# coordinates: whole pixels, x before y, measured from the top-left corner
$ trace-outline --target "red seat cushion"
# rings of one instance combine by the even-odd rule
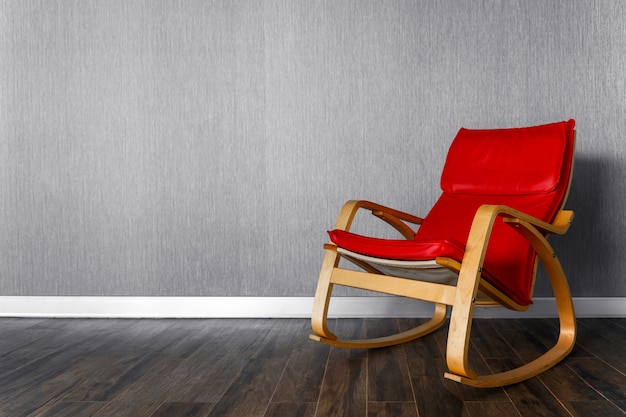
[[[573,156],[574,120],[541,126],[513,129],[477,130],[461,129],[450,148],[441,181],[443,193],[419,227],[414,240],[392,240],[371,238],[337,230],[329,232],[332,241],[339,246],[351,251],[375,257],[404,260],[426,260],[441,256],[462,261],[464,248],[476,210],[483,204],[506,205],[550,223],[562,204],[567,191]],[[498,220],[493,228],[483,266],[483,277],[520,305],[531,304],[535,254],[533,249],[515,230]]]
[[[542,218],[549,209],[549,200],[543,196],[494,196],[457,195],[444,193],[424,220],[413,240],[397,239],[383,239],[368,237],[339,230],[329,231],[331,241],[340,247],[361,254],[385,259],[408,260],[429,260],[439,257],[448,257],[462,263],[465,246],[475,212],[483,204],[498,204],[520,209],[535,217]],[[534,266],[534,252],[528,243],[512,228],[498,220],[494,225],[483,265],[483,277],[494,286],[520,305],[532,305],[531,292],[531,282]]]
[[[331,241],[341,247],[360,254],[386,259],[405,260],[428,260],[443,256],[455,259],[461,259],[464,253],[464,244],[452,239],[432,240],[423,239],[411,240],[402,240],[382,239],[363,236],[340,230],[333,230],[328,232]]]

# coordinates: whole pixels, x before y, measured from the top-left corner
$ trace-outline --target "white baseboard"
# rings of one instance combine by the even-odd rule
[[[312,297],[111,297],[56,296],[0,296],[0,317],[116,318],[310,318],[313,301]],[[429,317],[432,313],[432,304],[404,298],[382,296],[384,297],[336,297],[332,299],[329,312],[329,317]],[[582,297],[573,299],[577,317],[626,317],[626,297]],[[534,303],[526,313],[518,313],[500,308],[477,308],[475,314],[476,318],[535,318],[556,317],[557,313],[553,298],[535,298]]]

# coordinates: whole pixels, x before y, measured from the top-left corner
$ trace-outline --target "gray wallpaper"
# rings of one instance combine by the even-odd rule
[[[626,129],[626,3],[622,1],[490,1],[268,0],[264,1],[7,0],[0,2],[0,295],[313,296],[323,252],[322,246],[340,208],[346,199],[369,199],[423,216],[438,196],[438,179],[448,145],[459,128],[522,126],[576,118],[578,134],[576,169],[569,206],[578,214],[570,234],[552,239],[563,261],[575,296],[625,296],[626,198],[624,133]],[[536,295],[549,295],[546,284],[538,283]]]

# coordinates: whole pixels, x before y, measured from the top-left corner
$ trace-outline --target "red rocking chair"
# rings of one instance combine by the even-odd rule
[[[388,346],[412,340],[433,332],[443,325],[451,305],[446,357],[449,372],[445,373],[446,378],[477,387],[493,387],[516,383],[532,377],[552,367],[569,354],[575,343],[576,323],[569,287],[561,265],[547,239],[549,233],[563,234],[568,230],[574,213],[563,208],[570,187],[575,143],[574,120],[538,126],[508,129],[482,130],[461,129],[450,147],[441,178],[442,195],[426,217],[422,218],[366,201],[348,201],[341,210],[334,229],[329,232],[331,242],[324,246],[326,252],[319,278],[312,315],[312,339],[335,346],[350,348],[370,348]],[[518,368],[490,375],[477,375],[468,365],[468,350],[474,307],[499,306],[518,311],[525,311],[531,303],[538,261],[543,264],[553,289],[560,322],[560,334],[554,346],[538,358]],[[328,308],[334,284],[434,302],[436,311],[429,321],[413,329],[386,337],[363,340],[341,340],[327,328]],[[365,209],[397,230],[404,239],[383,239],[353,234],[348,230],[358,209]],[[363,269],[359,271],[339,267],[340,258],[346,259]]]

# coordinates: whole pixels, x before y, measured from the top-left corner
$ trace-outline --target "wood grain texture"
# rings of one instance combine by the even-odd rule
[[[310,343],[309,339],[297,338],[292,343],[292,351],[280,380],[273,394],[272,399],[272,403],[284,403],[297,404],[308,409],[304,404],[316,403],[319,397],[322,384],[326,368],[330,347],[321,348],[314,343]],[[309,331],[309,323],[305,322],[302,331],[305,332]]]
[[[390,403],[386,402],[368,402],[367,417],[392,417],[396,416],[411,417],[417,417],[417,410],[414,402],[394,402]]]
[[[367,386],[367,351],[359,349],[345,349],[331,348],[326,366],[326,370],[318,402],[317,416],[364,416],[366,412]],[[339,321],[335,331],[355,337],[366,334],[367,330],[367,323],[362,320],[349,319]]]
[[[592,3],[572,1],[492,3],[352,0],[342,1],[271,0],[158,2],[5,0],[0,8],[0,295],[308,296],[313,292],[327,230],[344,200],[355,198],[375,201],[423,216],[438,196],[438,178],[448,145],[460,126],[475,128],[532,125],[575,117],[578,123],[578,153],[569,206],[578,216],[567,238],[553,239],[576,296],[626,296],[624,268],[626,192],[625,173],[626,89],[622,68],[626,67],[626,8],[622,2],[600,0]],[[548,287],[539,279],[536,295],[547,295]],[[363,229],[385,234],[384,229],[374,225]]]
[[[283,417],[287,416],[302,417],[314,417],[316,409],[316,403],[271,403],[263,417]]]
[[[595,416],[593,415],[612,417],[620,417],[624,415],[624,405],[621,410],[614,405],[605,401],[601,401],[589,402],[586,401],[582,402],[566,402],[565,405],[574,417]]]
[[[570,367],[595,390],[605,397],[617,404],[622,404],[626,403],[626,376],[608,364],[603,360],[598,358],[572,358],[571,362],[567,365]]]
[[[482,402],[470,402],[466,403],[462,415],[465,417],[500,417],[506,415],[516,415],[519,411],[509,402]]]
[[[151,417],[206,417],[212,408],[213,404],[195,403],[164,403],[153,413]]]
[[[368,352],[368,400],[379,402],[405,402],[413,400],[413,395],[411,387],[411,383],[404,350],[402,346],[393,346],[393,347],[382,349],[373,349]],[[367,333],[368,337],[379,337],[388,335],[391,332],[399,332],[398,324],[393,321],[383,319],[379,320],[373,320],[369,319]]]
[[[563,407],[558,399],[552,395],[548,388],[535,378],[527,381],[523,384],[512,385],[504,388],[510,400],[521,415],[549,415],[557,417],[564,416],[568,416],[569,413]],[[516,365],[515,361],[504,359],[502,360],[494,360],[490,361],[490,366],[493,366],[494,371],[508,369]]]
[[[0,328],[10,330],[14,342],[9,345],[0,340],[0,360],[9,355],[18,363],[0,374],[0,416],[89,416],[150,417],[173,416],[301,417],[364,416],[370,417],[399,416],[465,417],[515,415],[586,416],[590,415],[617,416],[626,412],[624,375],[606,361],[604,356],[591,354],[569,358],[539,377],[506,388],[476,389],[444,379],[445,364],[442,347],[446,337],[444,330],[390,349],[349,350],[330,347],[308,340],[309,322],[301,319],[287,320],[34,320],[0,319]],[[382,320],[342,319],[331,323],[334,328],[354,338],[416,326],[422,319]],[[547,323],[539,319],[515,320],[479,320],[473,326],[480,332],[513,330],[539,335]],[[611,338],[622,339],[626,333],[625,320],[583,320],[580,325],[589,329],[609,327],[615,330]],[[476,349],[478,366],[487,366],[494,371],[516,364],[514,358],[482,358]],[[510,349],[520,358],[532,353],[532,345],[511,345]],[[49,330],[45,338],[32,343],[30,337],[34,331]],[[495,332],[491,336],[507,344],[507,337]],[[584,335],[578,341],[582,344],[590,342],[594,335]],[[594,342],[599,352],[610,352]],[[396,394],[382,385],[392,386]]]

